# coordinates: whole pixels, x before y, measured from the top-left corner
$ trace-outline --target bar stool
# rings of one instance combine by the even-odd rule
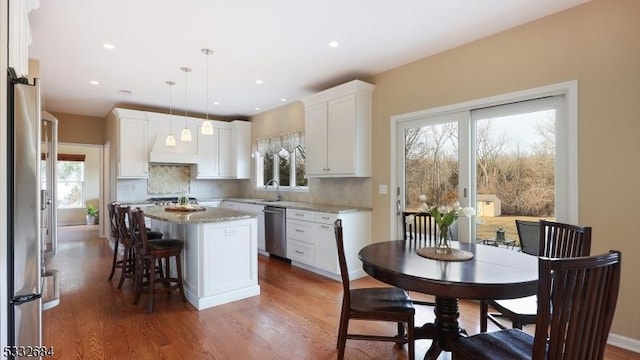
[[[109,216],[110,230],[111,236],[114,241],[114,252],[113,257],[112,266],[109,277],[109,281],[113,278],[116,268],[121,268],[122,260],[118,260],[119,236],[118,224],[117,221],[115,208],[118,203],[116,202],[112,202],[107,204],[108,212]]]
[[[117,240],[123,247],[123,252],[121,260],[117,260],[118,254],[118,247],[117,242],[114,252],[114,260],[112,272],[117,268],[121,268],[121,274],[118,289],[122,287],[125,279],[128,278],[135,280],[135,267],[136,265],[131,228],[129,224],[131,221],[130,219],[131,207],[114,204],[115,222],[115,229],[117,234]],[[153,231],[148,228],[143,227],[148,238],[154,240],[163,238],[163,234],[157,231]]]
[[[148,312],[153,312],[154,304],[154,296],[158,293],[165,293],[169,294],[174,290],[179,291],[183,302],[187,301],[184,293],[182,276],[181,255],[183,247],[183,241],[178,239],[162,239],[150,241],[145,231],[137,231],[137,229],[144,228],[144,212],[140,209],[131,212],[133,235],[136,254],[135,281],[136,295],[133,304],[137,305],[142,293],[150,294],[150,298],[148,308]],[[177,277],[171,277],[170,264],[171,258],[175,258],[176,267]],[[157,286],[158,283],[162,284],[162,288]],[[156,262],[160,263],[156,269]],[[161,265],[164,258],[164,266]]]

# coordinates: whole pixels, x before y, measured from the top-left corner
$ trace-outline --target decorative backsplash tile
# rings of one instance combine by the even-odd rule
[[[148,192],[150,194],[175,194],[188,193],[189,191],[191,166],[164,165],[149,165]]]

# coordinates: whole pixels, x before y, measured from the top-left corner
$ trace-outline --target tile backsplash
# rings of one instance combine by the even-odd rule
[[[191,173],[191,166],[162,165],[149,165],[149,174],[147,190],[149,194],[158,195],[188,193],[190,189],[189,189]]]

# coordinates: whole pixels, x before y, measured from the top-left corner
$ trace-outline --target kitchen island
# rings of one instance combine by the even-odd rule
[[[193,306],[200,310],[246,298],[259,295],[257,260],[257,220],[255,214],[229,209],[208,207],[198,211],[171,211],[162,206],[152,206],[145,211],[145,216],[151,219],[152,228],[163,233],[165,238],[184,239],[184,248],[182,256],[183,270],[183,282],[186,297]]]

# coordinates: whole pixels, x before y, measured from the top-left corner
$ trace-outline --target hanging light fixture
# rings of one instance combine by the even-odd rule
[[[175,82],[171,81],[166,81],[166,84],[169,85],[170,95],[170,132],[165,141],[165,145],[168,147],[175,147],[176,145],[176,141],[172,133],[172,88],[175,84]]]
[[[188,127],[187,126],[187,72],[191,72],[191,68],[185,67],[181,67],[181,69],[185,74],[185,126],[181,133],[181,141],[188,142],[192,141],[192,136],[190,131]]]
[[[209,115],[208,100],[209,102],[209,55],[213,55],[213,50],[206,48],[201,49],[202,53],[207,56],[206,69],[206,118],[201,127],[201,134],[206,135],[213,135],[213,127],[211,122],[208,117]]]

